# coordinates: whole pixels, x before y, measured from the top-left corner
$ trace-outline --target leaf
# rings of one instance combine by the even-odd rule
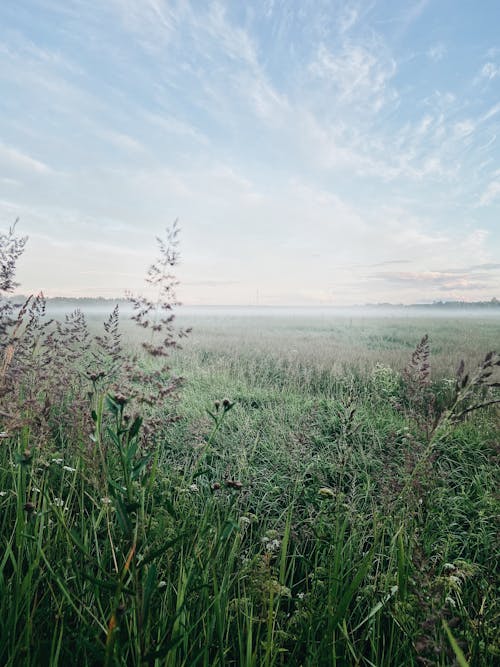
[[[334,612],[332,620],[332,625],[335,627],[344,618],[349,606],[367,573],[371,565],[373,554],[373,546],[363,560],[358,570],[358,571],[345,592],[342,596]]]
[[[163,555],[164,553],[178,542],[190,534],[191,533],[185,532],[172,539],[167,541],[162,545],[158,548],[151,551],[142,559],[138,565],[138,569],[142,569],[145,565],[156,559],[158,557]]]
[[[374,606],[369,613],[352,631],[353,634],[381,610],[390,599],[396,594],[398,590],[398,586],[392,586],[390,592],[385,595],[383,599],[376,604]]]
[[[135,480],[139,479],[142,473],[146,468],[152,457],[151,452],[142,458],[133,466],[131,474],[131,480]]]
[[[157,566],[153,563],[148,569],[146,580],[144,584],[143,593],[143,606],[142,610],[143,624],[145,626],[149,615],[150,607],[151,600],[153,595],[156,590],[157,572]]]
[[[129,434],[128,437],[129,441],[137,436],[140,430],[141,426],[143,422],[143,418],[139,416],[137,417],[136,417],[129,430]]]
[[[209,469],[205,469],[195,473],[192,477],[193,481],[201,476],[205,475],[206,473],[207,475],[209,474],[213,471]]]
[[[163,501],[168,513],[175,519],[177,520],[178,519],[178,515],[173,504],[171,500],[165,498]]]
[[[129,512],[126,506],[123,502],[119,497],[115,496],[116,515],[121,528],[126,534],[130,534],[132,532],[133,528],[132,524],[128,515]]]
[[[449,640],[450,644],[457,659],[457,661],[460,667],[470,667],[468,662],[463,652],[459,646],[450,629],[448,625],[443,618],[442,623]]]
[[[108,395],[107,394],[105,399],[107,408],[115,415],[118,415],[120,409],[118,404]]]
[[[227,520],[225,524],[223,529],[219,537],[220,541],[227,540],[230,536],[235,530],[239,530],[239,524],[231,520]]]

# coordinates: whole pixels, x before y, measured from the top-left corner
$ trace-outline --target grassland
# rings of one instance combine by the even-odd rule
[[[270,666],[492,666],[498,664],[498,569],[499,355],[485,353],[499,346],[500,319],[348,318],[306,314],[257,316],[237,312],[198,316],[186,313],[177,322],[195,328],[178,349],[167,301],[166,316],[156,317],[152,337],[147,301],[138,299],[135,330],[113,313],[96,338],[97,320],[75,313],[57,325],[46,322],[44,299],[35,299],[13,314],[8,302],[1,307],[2,339],[0,473],[0,665]]]

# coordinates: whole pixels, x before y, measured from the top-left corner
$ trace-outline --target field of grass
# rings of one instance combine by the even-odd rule
[[[475,665],[493,667],[500,658],[498,585],[499,447],[498,376],[500,357],[485,354],[499,345],[500,320],[338,318],[306,314],[180,316],[179,322],[195,329],[165,360],[183,382],[171,384],[160,348],[144,350],[131,365],[127,360],[140,341],[127,326],[121,341],[112,318],[99,343],[77,315],[51,333],[32,309],[4,330],[1,404],[0,475],[0,665],[275,666],[357,665],[367,667]],[[462,357],[466,368],[456,371]]]

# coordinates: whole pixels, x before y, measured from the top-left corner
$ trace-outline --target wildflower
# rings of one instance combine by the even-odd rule
[[[157,588],[160,589],[165,588],[167,586],[167,582],[163,580],[159,582]]]
[[[7,491],[0,491],[0,497],[3,497],[7,495]]]
[[[64,500],[60,498],[55,497],[53,500],[53,504],[57,507],[59,507],[63,508],[65,505]]]
[[[272,538],[267,535],[260,538],[267,552],[273,553],[279,550],[281,545],[281,541],[276,538]],[[273,530],[268,532],[274,532]]]
[[[234,402],[230,401],[228,398],[224,398],[222,402],[223,407],[225,412],[226,412],[231,409],[234,405]]]
[[[101,501],[103,505],[109,505],[113,502],[112,501],[109,497],[106,496],[101,498]]]
[[[56,464],[58,465],[62,465],[63,463],[63,458],[53,458],[52,457],[51,462]]]
[[[333,490],[331,488],[327,487],[323,487],[319,489],[318,494],[326,498],[335,498],[335,494]]]
[[[288,587],[281,585],[279,589],[279,596],[291,598],[291,591]]]
[[[128,401],[127,397],[121,393],[115,394],[117,395],[112,396],[112,400],[121,407],[123,408],[123,407]]]
[[[63,468],[62,469],[69,472],[76,472],[76,469],[66,465],[65,465],[61,467]]]
[[[266,550],[270,552],[274,552],[279,550],[281,545],[281,541],[277,539],[275,539],[270,541],[264,546],[266,546]]]
[[[195,484],[194,483],[189,486],[189,490],[194,493],[199,492],[199,487]]]

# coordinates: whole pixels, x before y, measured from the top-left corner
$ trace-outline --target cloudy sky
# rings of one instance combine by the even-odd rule
[[[47,294],[121,296],[126,288],[137,289],[154,251],[154,237],[176,218],[180,220],[182,263],[178,271],[181,298],[188,304],[345,304],[386,301],[403,302],[500,297],[500,5],[499,0],[234,0],[223,2],[176,0],[2,0],[0,7],[0,219],[4,230],[17,217],[30,242],[18,274],[25,292],[42,288]]]

